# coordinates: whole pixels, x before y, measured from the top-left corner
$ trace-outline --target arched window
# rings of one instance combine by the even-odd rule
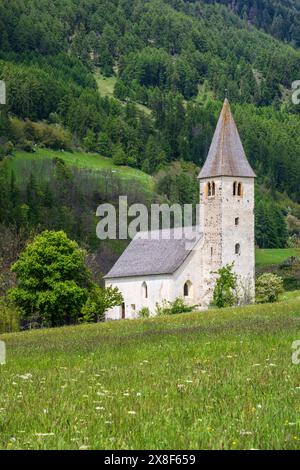
[[[241,251],[241,249],[240,244],[236,244],[235,247],[235,253],[236,255],[240,255]]]
[[[215,182],[209,182],[207,185],[207,195],[208,197],[212,197],[215,196]]]
[[[142,285],[143,297],[147,299],[148,297],[148,287],[145,281]]]
[[[184,297],[191,297],[192,295],[192,285],[191,281],[187,281],[184,285]]]
[[[233,185],[233,196],[237,196],[242,197],[243,195],[243,187],[242,183],[234,182]]]
[[[237,194],[237,182],[234,182],[233,185],[233,196],[236,196]]]
[[[215,182],[212,182],[212,191],[211,189],[212,193],[212,196],[215,196]]]

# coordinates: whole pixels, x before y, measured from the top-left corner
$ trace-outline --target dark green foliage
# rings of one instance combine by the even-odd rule
[[[65,149],[78,145],[113,159],[118,164],[134,166],[152,174],[168,163],[178,160],[190,161],[199,166],[204,164],[226,88],[248,157],[258,176],[258,184],[286,194],[294,201],[300,202],[300,134],[299,109],[288,101],[287,94],[292,82],[300,76],[300,52],[248,25],[246,19],[279,39],[298,45],[299,8],[294,0],[287,5],[275,4],[273,0],[264,0],[260,3],[236,1],[234,7],[226,0],[217,1],[149,0],[64,0],[52,3],[47,0],[2,0],[0,7],[0,78],[7,82],[8,102],[0,113],[0,159],[12,153],[14,145],[33,153],[36,144],[57,149]],[[257,242],[261,247],[285,246],[287,237],[284,218],[287,214],[263,194],[257,207]],[[8,192],[0,203],[0,222],[9,219],[1,217],[8,207],[15,206],[9,218],[31,227],[41,223],[43,209],[32,207],[35,197],[29,191],[20,204],[10,201]],[[194,198],[195,193],[186,175],[161,180],[159,190],[171,199],[183,202]],[[76,239],[84,237],[84,221],[80,221],[75,231],[69,211],[70,204],[63,204],[56,210],[57,199],[50,210],[62,213],[54,218],[56,229],[62,221]],[[98,91],[94,73],[95,67],[105,75],[117,75],[114,98],[103,97]],[[133,102],[145,105],[151,110],[151,115],[142,111]],[[63,198],[69,190],[61,183]],[[13,115],[26,120],[22,123],[15,118],[8,119]]]
[[[256,237],[256,244],[261,248],[283,248],[287,246],[288,233],[286,220],[280,208],[274,204],[271,200],[265,199],[260,199],[259,192],[256,199],[255,215]]]
[[[2,333],[18,331],[19,328],[20,316],[18,311],[12,303],[0,297],[0,334]]]

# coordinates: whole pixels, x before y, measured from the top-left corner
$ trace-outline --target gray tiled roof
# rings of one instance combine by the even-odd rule
[[[190,227],[185,229],[185,232],[182,236],[181,229],[172,229],[170,239],[165,239],[168,233],[168,230],[163,230],[138,233],[110,271],[105,277],[106,279],[113,278],[165,274],[172,274],[179,268],[195,246],[201,237],[198,227]],[[194,238],[191,240],[190,235],[195,232]]]
[[[202,170],[199,175],[199,178],[208,178],[222,176],[247,177],[254,177],[256,176],[247,159],[240,139],[238,131],[231,112],[229,103],[227,99],[225,99],[207,158]]]

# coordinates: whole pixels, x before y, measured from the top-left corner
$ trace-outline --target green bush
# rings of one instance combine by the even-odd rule
[[[150,316],[150,311],[148,307],[143,307],[138,313],[138,317],[141,318],[149,318]]]
[[[258,277],[256,284],[256,297],[258,302],[263,303],[270,303],[275,302],[279,299],[279,294],[283,292],[283,279],[279,276],[275,274],[269,273],[265,273]]]
[[[234,264],[230,264],[232,265],[227,265],[219,269],[215,274],[219,275],[218,276],[215,286],[213,297],[212,305],[221,308],[229,307],[233,306],[237,304],[237,275],[233,271]]]
[[[180,298],[176,298],[174,302],[163,301],[162,305],[156,304],[156,312],[158,316],[174,315],[175,314],[187,313],[191,312],[195,309],[196,305],[192,305],[190,306],[185,304],[184,299]]]
[[[3,299],[0,299],[0,333],[19,331],[19,313],[17,309],[11,304]]]
[[[104,288],[94,285],[90,292],[87,300],[81,311],[82,315],[80,321],[85,323],[104,321],[105,317],[105,313],[108,309],[119,305],[123,302],[123,298],[121,294],[117,288],[107,287],[109,288]]]
[[[116,145],[113,152],[113,163],[116,165],[126,165],[127,163],[127,157],[125,152],[121,146],[120,145]]]

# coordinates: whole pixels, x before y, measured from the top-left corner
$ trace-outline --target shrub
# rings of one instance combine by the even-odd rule
[[[261,303],[275,302],[279,299],[279,294],[283,292],[283,279],[279,276],[275,274],[269,273],[265,273],[258,277],[256,284],[256,295],[257,301]]]
[[[24,140],[24,141],[20,143],[20,148],[25,151],[28,152],[33,152],[33,145],[34,145],[32,141],[26,140]]]
[[[113,163],[116,165],[126,165],[127,163],[127,158],[126,154],[123,149],[120,145],[116,145],[113,152]]]
[[[19,331],[19,313],[17,309],[11,304],[3,299],[0,299],[0,333]]]
[[[171,302],[165,301],[161,304],[163,305],[156,304],[156,312],[158,316],[175,315],[173,314],[189,313],[193,311],[195,309],[196,305],[191,305],[193,306],[186,305],[183,299],[182,298],[178,298]]]
[[[150,316],[150,311],[148,307],[143,307],[138,313],[138,317],[141,318],[149,318]]]
[[[229,307],[237,304],[237,275],[233,271],[234,264],[230,264],[232,265],[227,265],[221,268],[214,274],[218,275],[215,286],[213,297],[212,305],[221,308]]]
[[[299,248],[300,246],[300,237],[295,234],[294,234],[290,236],[287,241],[287,246],[290,248]]]
[[[82,315],[80,321],[89,323],[90,322],[95,322],[104,321],[105,317],[105,312],[110,308],[120,305],[123,301],[122,295],[117,288],[107,287],[109,288],[104,288],[94,285],[90,292],[87,300],[81,311]]]

